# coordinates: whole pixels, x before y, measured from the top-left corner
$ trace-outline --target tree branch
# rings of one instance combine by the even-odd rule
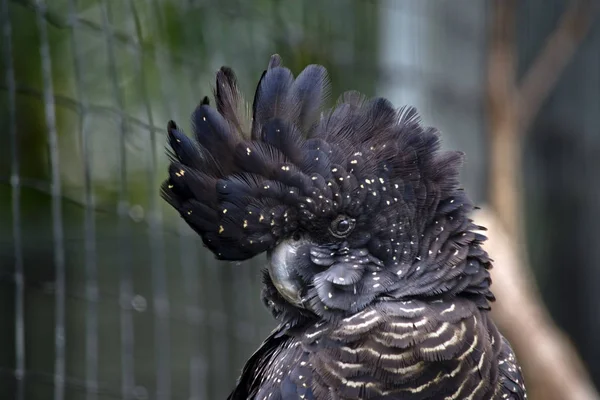
[[[573,0],[563,15],[554,31],[548,38],[543,48],[527,71],[521,82],[518,92],[519,127],[522,132],[527,131],[548,95],[558,80],[562,72],[572,58],[575,52],[587,34],[598,12],[598,3],[592,0]]]
[[[520,237],[523,231],[521,224],[521,207],[518,189],[521,185],[519,181],[520,151],[515,103],[516,91],[515,11],[516,5],[516,0],[495,0],[494,4],[495,8],[494,19],[492,26],[487,81],[487,108],[490,127],[490,189],[489,197],[492,205],[505,227],[511,235]]]
[[[486,235],[489,239],[484,246],[499,267],[491,269],[494,291],[498,299],[492,308],[492,317],[502,331],[509,339],[518,357],[524,371],[529,398],[549,400],[596,400],[600,398],[574,348],[554,323],[544,307],[529,269],[522,261],[511,237],[506,233],[496,215],[485,206],[473,216],[477,222],[488,229]]]
[[[543,49],[529,68],[519,87],[516,81],[515,0],[495,0],[487,81],[487,99],[490,140],[490,202],[494,212],[481,212],[477,222],[488,227],[490,240],[487,246],[491,255],[500,267],[492,270],[496,295],[499,300],[494,307],[493,317],[514,347],[524,371],[530,398],[549,400],[596,400],[600,399],[576,351],[552,320],[544,306],[527,263],[522,212],[522,139],[543,103],[589,29],[595,16],[594,0],[573,0],[554,31],[549,37]]]

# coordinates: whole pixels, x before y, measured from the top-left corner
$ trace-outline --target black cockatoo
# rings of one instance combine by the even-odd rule
[[[182,133],[173,121],[168,123],[168,141],[172,150],[169,177],[162,187],[162,196],[177,210],[219,260],[245,260],[266,252],[267,258],[262,296],[265,304],[280,324],[248,361],[229,399],[285,400],[298,399],[448,399],[526,399],[521,372],[511,348],[490,319],[490,259],[480,245],[486,238],[468,216],[474,207],[458,183],[462,153],[441,150],[437,129],[422,126],[415,108],[396,109],[384,98],[367,99],[355,91],[343,94],[333,109],[323,109],[328,90],[327,72],[322,66],[310,65],[295,78],[275,54],[260,79],[251,108],[246,106],[231,69],[224,67],[217,72],[215,92],[216,110],[206,97],[192,114],[193,140]]]

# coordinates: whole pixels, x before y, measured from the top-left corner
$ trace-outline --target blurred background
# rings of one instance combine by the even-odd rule
[[[597,1],[541,0],[424,0],[297,0],[0,0],[0,350],[0,399],[110,400],[115,399],[225,399],[245,361],[276,324],[260,304],[260,257],[242,265],[216,262],[174,212],[158,197],[160,182],[166,177],[165,126],[170,118],[185,127],[198,100],[211,93],[215,71],[224,64],[235,68],[243,91],[250,96],[271,54],[277,52],[296,74],[308,63],[321,63],[329,69],[334,98],[349,88],[390,98],[397,105],[417,105],[426,124],[442,128],[445,147],[467,152],[462,182],[497,230],[490,233],[496,267],[497,318],[521,358],[533,399],[597,399],[594,384],[600,384],[600,246],[597,238],[600,221],[600,28]],[[508,254],[514,255],[503,265],[499,259]]]

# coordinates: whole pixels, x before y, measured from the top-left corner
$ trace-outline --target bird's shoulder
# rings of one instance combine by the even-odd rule
[[[500,385],[498,399],[517,400],[523,400],[527,399],[527,395],[521,368],[518,364],[514,353],[509,343],[505,338],[501,338],[502,340],[501,350],[498,356],[498,366],[500,378]]]
[[[312,366],[309,360],[309,353],[302,348],[301,342],[297,336],[289,333],[287,324],[280,324],[263,342],[246,363],[235,388],[227,400],[263,399],[276,400],[296,400],[300,399],[311,400],[315,399],[311,390],[312,374],[311,370]]]

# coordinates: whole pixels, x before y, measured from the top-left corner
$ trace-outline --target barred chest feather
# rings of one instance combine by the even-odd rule
[[[319,321],[299,330],[271,336],[256,354],[260,356],[250,362],[255,377],[252,383],[254,389],[247,392],[253,395],[252,399],[398,399],[406,400],[435,399],[456,400],[525,399],[526,395],[520,371],[511,348],[489,319],[486,311],[481,311],[471,302],[462,298],[440,299],[429,301],[382,301],[350,317],[334,322]],[[238,388],[246,383],[243,375]],[[230,399],[238,399],[235,390]]]

